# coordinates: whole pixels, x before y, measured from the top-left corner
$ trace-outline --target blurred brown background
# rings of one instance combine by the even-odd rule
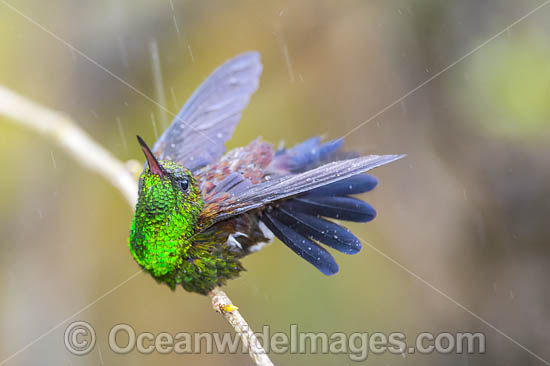
[[[544,359],[550,360],[550,293],[548,284],[550,256],[550,169],[550,6],[544,7],[345,138],[347,147],[365,153],[408,153],[407,159],[374,171],[381,184],[364,198],[376,206],[379,218],[367,225],[349,225],[358,235]],[[158,46],[166,106],[175,113],[191,93],[216,66],[240,52],[253,49],[261,52],[265,70],[259,88],[228,147],[243,145],[259,135],[274,143],[284,140],[289,146],[313,135],[340,137],[540,5],[541,1],[492,0],[488,1],[271,1],[126,1],[10,0],[10,4],[140,90],[157,98],[150,45]],[[0,323],[0,362],[137,271],[126,242],[132,213],[120,193],[101,178],[85,170],[50,141],[0,118],[0,146],[2,185],[0,192]],[[365,363],[376,365],[539,365],[543,363],[369,247],[356,256],[336,255],[342,272],[328,279],[287,249],[279,241],[243,261],[248,271],[224,288],[255,329],[270,324],[272,331],[286,331],[293,322],[305,331],[350,332],[403,332],[411,342],[418,332],[484,332],[488,351],[483,355],[370,355]],[[77,123],[121,159],[143,159],[134,137],[138,133],[153,142],[152,114],[162,132],[164,115],[153,105],[1,2],[0,7],[0,83],[45,105],[68,113]],[[226,322],[212,312],[208,298],[178,290],[174,293],[142,273],[71,320],[86,320],[95,325],[99,343],[91,354],[81,358],[67,353],[62,341],[66,323],[9,361],[6,365],[41,364],[64,365],[182,365],[249,365],[248,355],[139,355],[117,355],[108,349],[107,335],[113,324],[130,323],[138,332],[231,331]],[[352,364],[347,355],[273,355],[276,364],[325,365]]]

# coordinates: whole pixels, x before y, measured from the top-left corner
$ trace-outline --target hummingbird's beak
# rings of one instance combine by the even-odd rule
[[[162,177],[164,176],[164,171],[163,173],[162,167],[143,139],[138,135],[137,134],[137,138],[146,158],[149,168],[150,172],[159,176]]]

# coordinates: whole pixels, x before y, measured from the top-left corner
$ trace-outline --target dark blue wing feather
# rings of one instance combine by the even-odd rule
[[[403,158],[405,155],[372,155],[341,161],[337,161],[326,164],[299,174],[292,174],[260,183],[253,186],[239,194],[215,205],[217,206],[208,213],[215,216],[212,223],[220,221],[228,218],[269,204],[276,201],[298,195],[336,182],[340,182],[369,170]]]
[[[343,160],[359,156],[356,153],[340,151],[343,144],[343,139],[334,140],[321,143],[321,138],[317,136],[309,139],[289,149],[281,149],[276,152],[274,161],[271,166],[278,171],[284,171],[292,173],[300,173],[314,168],[326,163],[337,160]]]

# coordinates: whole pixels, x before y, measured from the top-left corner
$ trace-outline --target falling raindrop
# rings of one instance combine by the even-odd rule
[[[173,0],[170,0],[171,9],[173,14],[173,19],[174,25],[178,34],[180,33],[179,27],[177,21]]]
[[[291,59],[290,56],[288,46],[286,42],[280,34],[276,33],[274,33],[275,36],[282,50],[283,54],[291,82],[295,82],[295,77]]]
[[[129,150],[128,149],[124,132],[120,117],[117,116],[116,119],[120,136],[121,136],[122,143],[125,150]]]
[[[56,169],[57,165],[56,167],[56,162],[54,156],[53,151],[50,151],[51,158],[53,166],[54,169]]]
[[[158,45],[156,40],[149,41],[149,47],[151,55],[151,63],[155,93],[156,100],[158,101],[157,105],[158,109],[159,118],[161,126],[164,130],[167,127],[168,123],[165,92],[164,91],[163,82],[160,59]]]
[[[153,130],[155,138],[156,139],[158,139],[159,138],[157,126],[156,120],[154,112],[151,112],[151,115]]]
[[[173,104],[174,104],[174,109],[177,110],[179,109],[180,105],[178,104],[174,89],[175,88],[171,87],[170,90],[171,95]]]
[[[192,63],[196,62],[195,61],[193,53],[190,45],[188,43],[187,47],[191,58]]]

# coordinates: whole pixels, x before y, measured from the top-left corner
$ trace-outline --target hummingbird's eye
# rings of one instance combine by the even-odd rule
[[[187,179],[182,179],[184,180],[180,181],[180,187],[182,191],[187,191],[188,187],[189,187],[189,183]]]

